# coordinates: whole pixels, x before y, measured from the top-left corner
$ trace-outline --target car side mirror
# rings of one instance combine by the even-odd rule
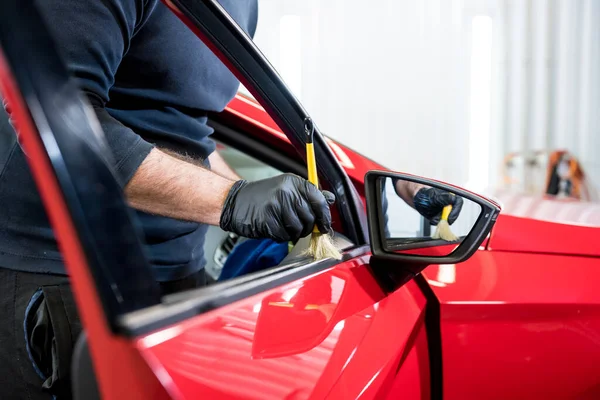
[[[401,262],[415,274],[421,272],[428,264],[457,264],[470,258],[487,237],[500,211],[500,207],[494,202],[460,188],[433,180],[407,174],[382,171],[369,171],[365,177],[365,186],[369,231],[372,254],[375,260]],[[438,228],[437,220],[441,215],[428,215],[430,219],[425,218],[414,208],[414,204],[409,205],[401,196],[406,197],[405,191],[410,192],[411,185],[414,191],[415,184],[424,186],[424,189],[434,188],[461,199],[455,206],[460,211],[457,217],[451,213],[449,228],[455,237],[441,235],[446,239],[436,236]],[[408,196],[411,203],[413,198]]]

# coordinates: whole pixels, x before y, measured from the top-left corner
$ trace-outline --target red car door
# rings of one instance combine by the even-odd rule
[[[247,283],[248,289],[236,288],[219,290],[202,300],[208,305],[205,313],[136,337],[136,346],[173,398],[184,399],[202,398],[223,399],[249,398],[258,399],[317,399],[430,398],[429,361],[424,315],[426,300],[414,281],[386,295],[370,270],[365,246],[346,252],[347,260],[322,268],[318,262],[308,262],[292,267],[280,277],[272,276],[263,284],[253,281]],[[301,274],[306,276],[282,285],[276,283],[287,274]],[[228,305],[229,295],[245,297]],[[253,285],[258,285],[257,294],[251,294]]]

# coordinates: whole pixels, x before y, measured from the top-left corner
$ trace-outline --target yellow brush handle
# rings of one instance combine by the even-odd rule
[[[450,214],[452,210],[452,205],[448,205],[443,208],[443,209],[441,217],[442,220],[446,220],[447,221]]]
[[[313,143],[307,143],[306,146],[307,157],[308,177],[309,182],[310,182],[318,188],[319,186],[315,155]],[[320,233],[316,225],[313,229],[313,233]]]
[[[306,146],[307,156],[308,178],[309,182],[310,182],[318,188],[318,179],[315,156],[314,147],[313,143],[307,143]]]

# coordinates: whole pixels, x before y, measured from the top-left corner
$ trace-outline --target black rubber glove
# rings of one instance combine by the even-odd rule
[[[248,238],[269,238],[279,242],[291,241],[295,242],[300,238],[309,235],[312,231],[315,223],[321,233],[329,233],[331,229],[331,215],[329,206],[335,202],[335,197],[331,192],[325,191],[321,192],[312,184],[301,177],[291,174],[284,174],[275,177],[252,182],[241,180],[234,184],[226,199],[220,220],[220,228]]]
[[[443,208],[448,205],[452,205],[453,207],[448,219],[448,224],[452,225],[459,215],[463,205],[463,201],[462,197],[454,195],[446,191],[435,188],[421,188],[414,197],[413,200],[415,208],[419,213],[430,221],[432,225],[437,225],[440,221]]]

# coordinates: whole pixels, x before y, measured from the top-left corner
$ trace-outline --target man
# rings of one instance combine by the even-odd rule
[[[214,151],[215,143],[208,138],[212,131],[207,125],[207,112],[222,110],[237,92],[239,82],[184,24],[157,0],[45,0],[36,2],[68,68],[93,106],[114,157],[114,170],[143,228],[150,262],[164,294],[199,286],[204,282],[203,243],[208,223],[247,237],[263,237],[283,241],[293,241],[310,233],[315,223],[323,233],[332,230],[329,204],[334,200],[331,194],[321,192],[304,179],[289,174],[251,183],[240,180]],[[73,343],[81,329],[69,290],[64,266],[41,202],[27,166],[26,157],[5,121],[2,134],[4,144],[0,152],[0,304],[0,399],[50,399],[50,394],[68,398],[68,360],[53,358],[59,330],[66,332]],[[248,34],[254,35],[257,21],[257,0],[221,0],[222,4]],[[68,324],[49,325],[59,313]],[[60,310],[51,306],[56,303],[65,305]]]

